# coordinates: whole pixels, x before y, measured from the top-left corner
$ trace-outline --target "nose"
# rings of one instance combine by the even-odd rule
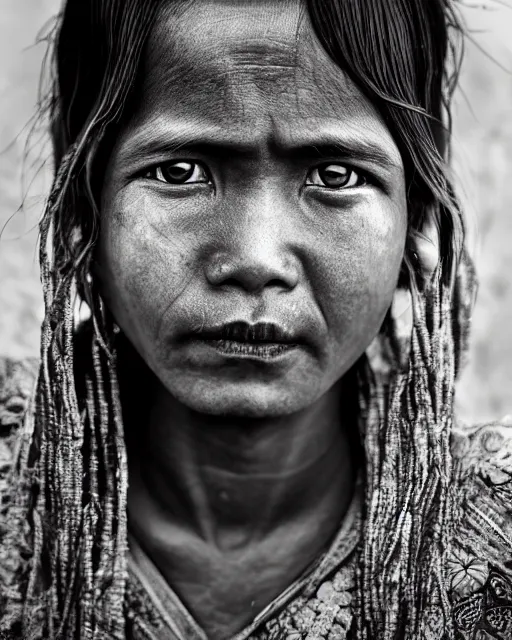
[[[242,289],[250,293],[258,293],[267,288],[272,288],[284,290],[290,290],[294,288],[299,280],[297,270],[289,262],[259,253],[246,251],[242,254],[234,255],[230,252],[216,252],[210,261],[206,269],[206,276],[209,283],[214,286],[233,287]]]
[[[256,203],[253,199],[241,215],[228,215],[229,223],[223,220],[222,229],[223,242],[210,255],[205,267],[205,274],[208,282],[215,287],[234,287],[250,293],[258,293],[268,288],[286,291],[292,290],[298,283],[300,275],[300,264],[293,251],[291,224],[283,205],[279,206],[276,199],[267,194]]]

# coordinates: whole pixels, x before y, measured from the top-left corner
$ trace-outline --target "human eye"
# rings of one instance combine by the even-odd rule
[[[363,173],[355,170],[347,165],[335,163],[326,163],[312,169],[309,173],[306,180],[306,186],[318,186],[330,189],[346,189],[361,186],[368,184],[368,179]]]
[[[176,185],[205,183],[209,183],[210,179],[205,167],[197,162],[183,161],[179,161],[169,162],[158,165],[152,168],[146,172],[145,177],[159,181],[167,184]]]

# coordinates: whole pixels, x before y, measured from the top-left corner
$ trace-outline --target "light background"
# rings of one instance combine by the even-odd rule
[[[475,44],[468,39],[461,83],[454,111],[455,139],[454,169],[471,231],[471,248],[475,257],[480,281],[480,291],[474,315],[469,361],[458,389],[458,411],[464,419],[472,422],[498,418],[512,411],[512,20],[512,0],[485,0],[484,5],[468,0],[463,12]],[[50,181],[49,168],[37,172],[43,158],[50,158],[50,148],[44,145],[44,132],[37,131],[31,138],[37,149],[29,153],[22,171],[22,159],[28,154],[25,146],[27,125],[35,112],[40,65],[46,48],[44,42],[36,45],[37,35],[59,7],[59,0],[2,0],[0,11],[0,227],[3,231],[0,238],[0,354],[20,357],[38,354],[39,327],[43,310],[37,267],[36,226]]]

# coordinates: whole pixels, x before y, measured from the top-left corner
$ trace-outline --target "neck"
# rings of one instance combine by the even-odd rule
[[[136,393],[127,386],[123,398],[127,435],[130,478],[128,508],[131,531],[146,550],[166,580],[175,590],[210,638],[228,638],[247,624],[319,557],[338,529],[353,493],[356,448],[352,446],[356,429],[353,411],[345,410],[343,398],[355,396],[340,383],[306,411],[274,419],[257,420],[199,415],[180,404],[154,382],[146,389],[139,374]],[[138,415],[132,404],[139,403],[142,395],[150,415]]]
[[[353,472],[347,430],[352,424],[344,428],[339,387],[335,387],[311,407],[299,414],[259,420],[201,415],[193,412],[179,403],[161,388],[157,386],[148,420],[130,453],[131,479],[131,504],[137,503],[137,512],[141,512],[140,500],[157,503],[160,515],[172,520],[174,524],[217,546],[229,545],[235,535],[237,544],[263,538],[283,525],[299,522],[305,517],[316,517],[320,511],[333,510],[337,514],[346,502],[352,487]]]

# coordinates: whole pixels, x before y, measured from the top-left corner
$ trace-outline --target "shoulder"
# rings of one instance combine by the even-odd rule
[[[462,638],[473,637],[472,633],[478,630],[494,635],[482,637],[512,638],[512,419],[505,420],[489,424],[455,429],[452,435],[452,448],[456,502],[455,511],[457,515],[452,537],[452,543],[447,555],[447,577],[454,606],[454,623]]]
[[[0,356],[0,426],[7,426],[13,417],[26,412],[27,404],[33,391],[38,369],[38,361],[34,358],[29,358],[21,360],[16,360]]]
[[[464,526],[471,530],[472,538],[484,545],[491,545],[496,553],[501,549],[509,553],[512,559],[512,421],[508,419],[499,422],[468,428],[456,428],[452,435],[452,451],[459,511]]]
[[[11,467],[17,438],[29,406],[36,382],[38,367],[38,361],[34,359],[17,360],[0,357],[0,496],[5,489],[6,477]]]
[[[17,513],[11,513],[12,499],[17,484],[13,483],[12,469],[23,424],[32,398],[37,376],[38,364],[35,359],[17,360],[0,357],[0,610],[4,615],[0,616],[0,637],[7,627],[8,610],[5,598],[8,591],[16,604],[24,600],[20,590],[24,581],[18,578],[20,568],[26,561],[28,551],[31,547],[27,542],[27,534],[24,518],[20,519]]]
[[[486,424],[482,424],[470,427],[463,425],[457,425],[452,434],[452,454],[455,462],[462,471],[462,477],[467,477],[475,473],[479,476],[486,476],[491,473],[488,479],[492,484],[501,485],[512,479],[512,416],[507,416],[501,420]]]

